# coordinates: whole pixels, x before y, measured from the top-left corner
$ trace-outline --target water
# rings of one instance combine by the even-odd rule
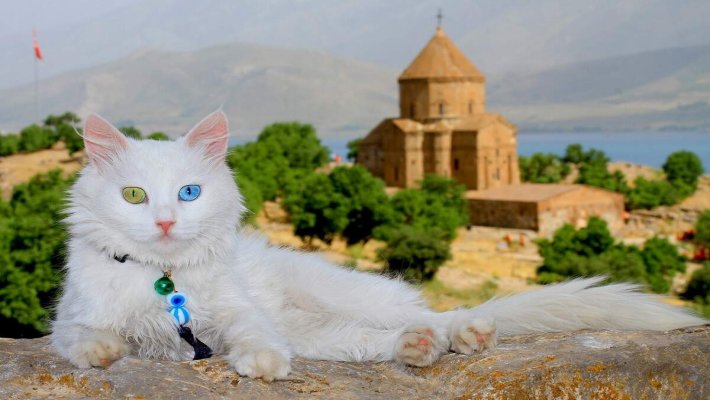
[[[569,144],[578,143],[582,144],[585,149],[594,148],[604,151],[612,161],[623,161],[660,168],[670,153],[680,150],[690,150],[699,156],[705,168],[706,172],[710,172],[710,132],[682,132],[623,132],[619,133],[599,132],[519,132],[518,137],[518,151],[520,155],[528,156],[536,152],[551,153],[562,155]],[[323,144],[329,147],[333,153],[339,154],[344,157],[347,153],[347,142],[351,139],[323,139]]]

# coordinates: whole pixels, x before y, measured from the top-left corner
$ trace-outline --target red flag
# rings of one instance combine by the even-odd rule
[[[41,50],[37,36],[37,34],[35,30],[33,30],[33,45],[35,56],[37,60],[41,60],[43,59]]]

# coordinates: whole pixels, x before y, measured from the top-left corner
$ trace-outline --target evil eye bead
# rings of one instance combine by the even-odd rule
[[[176,307],[181,307],[185,305],[187,300],[187,298],[183,293],[177,292],[175,292],[170,294],[165,298],[170,306],[171,307],[175,308]]]
[[[174,318],[178,325],[183,325],[190,321],[190,315],[188,311],[185,307],[177,307],[170,310],[170,313]]]
[[[125,187],[122,191],[123,198],[128,202],[132,204],[138,204],[143,203],[146,199],[146,193],[143,188],[137,187]]]
[[[201,190],[200,186],[192,184],[190,185],[186,185],[182,187],[179,191],[178,195],[180,200],[185,201],[192,201],[198,198],[200,194]]]

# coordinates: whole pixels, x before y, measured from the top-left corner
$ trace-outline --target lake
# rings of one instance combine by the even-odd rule
[[[518,135],[518,151],[520,155],[528,156],[536,152],[551,153],[562,155],[569,144],[580,143],[587,149],[592,147],[604,151],[612,161],[623,161],[660,168],[670,153],[680,150],[690,150],[697,154],[701,159],[707,173],[710,173],[710,132],[622,132],[618,133],[602,132],[527,132],[521,131]],[[339,139],[324,139],[323,144],[329,147],[333,153],[339,154],[344,157],[347,153],[347,140]]]

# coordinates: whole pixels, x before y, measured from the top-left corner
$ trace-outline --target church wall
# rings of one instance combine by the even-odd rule
[[[481,190],[519,183],[519,171],[517,155],[517,141],[515,133],[513,129],[502,123],[488,125],[481,129],[478,138],[477,144],[478,170],[477,176],[479,180],[476,189]]]
[[[464,117],[485,112],[485,88],[482,82],[458,80],[440,81],[435,80],[429,81],[423,80],[408,80],[400,82],[400,117],[422,121],[433,118],[450,117]]]
[[[388,186],[405,187],[407,182],[406,173],[407,175],[407,168],[405,154],[405,133],[396,128],[393,124],[389,124],[383,132],[382,139],[382,145],[384,158],[383,173],[383,178]]]
[[[424,175],[424,154],[423,150],[424,140],[424,132],[409,132],[404,135],[405,143],[405,187],[411,187],[416,186],[416,183],[422,179]]]
[[[452,135],[451,148],[451,169],[452,177],[461,183],[466,185],[469,190],[474,190],[477,186],[478,181],[477,170],[477,159],[476,155],[477,149],[477,131],[454,131]]]

